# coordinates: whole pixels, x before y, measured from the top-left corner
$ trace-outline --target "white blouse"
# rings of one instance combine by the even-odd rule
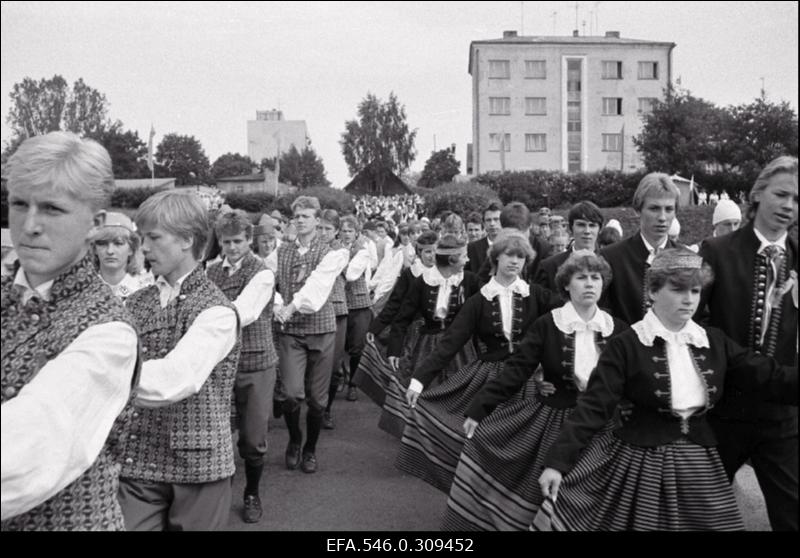
[[[507,287],[502,286],[493,276],[488,283],[482,287],[480,292],[486,300],[490,301],[499,295],[499,301],[503,331],[506,338],[510,341],[512,340],[513,300],[513,294],[517,293],[524,297],[528,297],[530,293],[530,288],[527,282],[518,278]]]
[[[451,289],[460,285],[463,280],[464,275],[462,271],[445,279],[435,265],[423,271],[422,275],[425,283],[432,287],[438,287],[435,315],[438,318],[443,320],[447,314]]]
[[[552,311],[553,320],[557,328],[566,335],[575,334],[574,372],[580,392],[585,389],[592,371],[596,366],[599,357],[599,353],[595,341],[595,332],[599,332],[604,337],[608,337],[613,333],[614,327],[613,318],[603,310],[597,308],[593,317],[589,321],[585,321],[579,316],[571,301],[563,306]]]

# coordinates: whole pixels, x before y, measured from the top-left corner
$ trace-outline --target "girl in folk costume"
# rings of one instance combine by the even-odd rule
[[[398,371],[404,339],[411,324],[417,315],[424,318],[419,337],[412,350],[408,369],[390,381],[380,423],[381,428],[401,438],[405,422],[406,405],[405,396],[407,385],[406,379],[417,367],[424,357],[433,352],[466,300],[479,290],[479,281],[476,275],[463,269],[468,260],[465,241],[448,234],[437,243],[435,266],[427,269],[412,282],[407,295],[392,325],[388,353],[388,360],[394,369]],[[467,343],[457,351],[452,360],[440,370],[436,378],[431,378],[435,386],[441,383],[450,375],[475,360],[476,352],[472,343]]]
[[[464,414],[468,417],[463,426],[468,438],[458,463],[443,523],[444,528],[450,530],[523,530],[528,528],[542,502],[538,479],[543,467],[544,455],[574,408],[579,392],[584,389],[600,352],[610,337],[628,327],[597,307],[597,303],[604,287],[610,283],[611,275],[610,266],[603,258],[588,250],[581,250],[572,254],[558,269],[555,280],[556,289],[567,294],[568,302],[537,319],[527,331],[517,350],[506,362],[503,372],[489,381],[474,398]],[[541,363],[544,382],[527,398],[518,398],[521,387],[527,396],[530,390],[524,387]]]
[[[406,258],[405,247],[409,241],[408,228],[404,225],[400,227],[392,249],[381,262],[373,275],[368,282],[369,289],[371,293],[372,309],[373,315],[378,315],[390,297],[394,285],[403,269]],[[408,267],[414,262],[410,262]]]
[[[564,530],[742,530],[744,524],[716,447],[717,440],[705,414],[721,400],[724,389],[739,387],[759,391],[761,398],[797,405],[797,367],[780,367],[774,359],[744,349],[715,328],[703,328],[691,319],[699,303],[701,287],[710,279],[710,269],[701,267],[702,259],[687,248],[665,250],[655,256],[647,278],[647,290],[654,304],[643,319],[609,342],[576,407],[545,457],[540,483],[545,501],[535,520],[533,528]],[[605,426],[622,396],[634,403],[630,414],[619,428],[602,436],[592,436]]]
[[[141,240],[131,219],[122,213],[110,212],[106,214],[105,223],[94,230],[90,238],[95,261],[100,275],[103,280],[111,289],[115,296],[125,299],[134,292],[153,283],[152,273],[145,272],[141,264],[141,258],[137,257],[140,253]]]
[[[407,413],[397,465],[401,470],[419,477],[445,492],[449,491],[464,440],[463,414],[475,395],[487,381],[502,373],[505,359],[513,353],[531,323],[558,302],[558,298],[539,286],[530,287],[519,275],[534,255],[525,234],[517,231],[507,231],[497,236],[488,253],[494,275],[487,284],[467,300],[430,355],[417,365],[405,396],[410,409]],[[485,348],[476,360],[464,366],[438,386],[426,389],[440,372],[466,346],[473,346],[472,337],[477,337]]]
[[[411,267],[403,270],[397,280],[385,305],[378,315],[373,319],[366,336],[366,344],[359,367],[352,381],[376,403],[382,407],[384,403],[386,391],[392,378],[396,372],[385,356],[387,339],[380,340],[381,333],[389,331],[389,327],[398,313],[414,280],[421,275],[424,270],[432,267],[435,263],[435,252],[438,235],[431,231],[427,231],[419,236],[416,242],[416,258]],[[411,324],[408,330],[402,351],[399,370],[408,371],[408,359],[419,335],[419,329],[424,321],[420,318]]]

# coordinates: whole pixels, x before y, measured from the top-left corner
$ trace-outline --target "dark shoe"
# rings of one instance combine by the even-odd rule
[[[244,507],[243,518],[245,523],[256,523],[261,519],[263,512],[260,499],[258,495],[248,494],[244,496]]]
[[[357,389],[358,388],[354,386],[350,386],[348,389],[347,395],[346,396],[346,400],[349,401],[353,402],[358,400]]]
[[[303,453],[302,458],[301,470],[305,473],[315,473],[317,470],[317,462],[314,453]]]
[[[287,469],[293,470],[297,468],[300,463],[301,453],[301,449],[300,444],[295,444],[290,442],[287,447],[285,457],[285,461]]]
[[[325,411],[323,415],[322,428],[330,430],[334,429],[334,421],[332,415],[329,411]]]

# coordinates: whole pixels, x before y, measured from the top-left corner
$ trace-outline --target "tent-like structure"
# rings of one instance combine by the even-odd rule
[[[413,191],[401,179],[391,172],[386,172],[383,185],[379,186],[374,176],[362,169],[344,188],[345,191],[354,195],[392,195],[413,194]]]
[[[698,204],[698,194],[697,190],[701,187],[694,181],[694,177],[687,179],[675,174],[669,177],[676,186],[680,193],[679,204],[684,207]]]

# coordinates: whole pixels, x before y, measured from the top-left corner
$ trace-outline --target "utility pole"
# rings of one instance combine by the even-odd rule
[[[579,25],[579,4],[576,0],[575,7],[575,28],[574,28],[577,32]]]
[[[520,36],[524,35],[524,1],[520,1],[520,19],[521,17],[520,26]]]
[[[553,20],[553,35],[555,36],[557,32],[556,30],[557,26],[557,15],[558,15],[557,11],[553,11],[551,15],[551,16]]]

